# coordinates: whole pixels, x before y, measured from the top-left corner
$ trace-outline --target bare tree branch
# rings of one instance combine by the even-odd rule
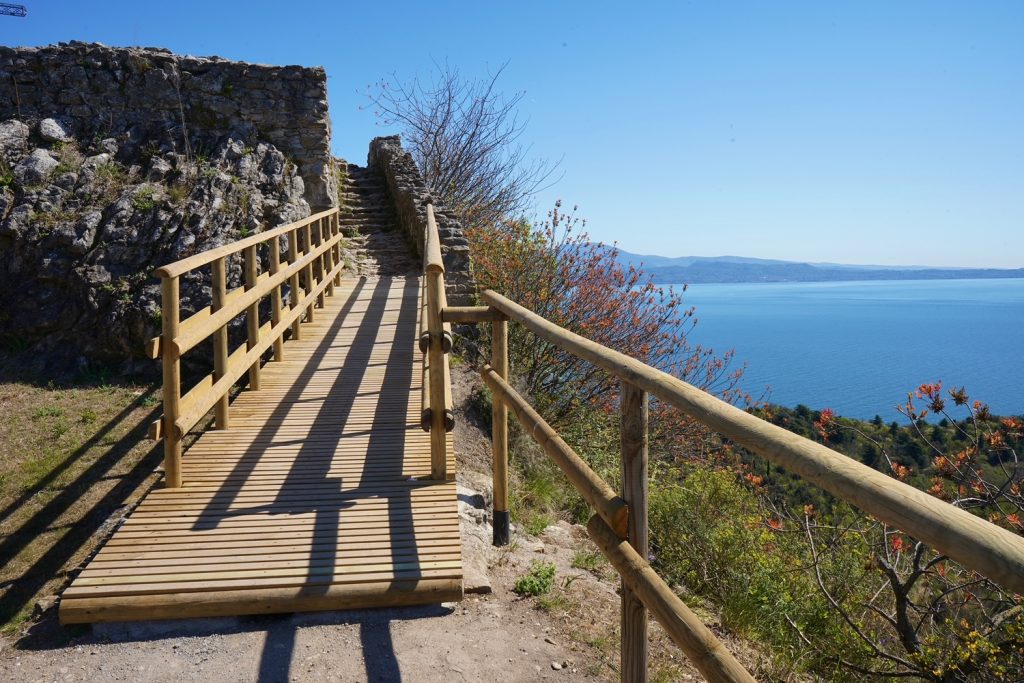
[[[382,125],[400,127],[405,146],[413,156],[430,187],[447,206],[458,213],[469,224],[488,226],[525,214],[531,197],[552,183],[559,164],[529,158],[529,148],[519,142],[527,124],[518,117],[518,108],[525,94],[522,90],[507,97],[497,90],[497,83],[507,63],[485,78],[474,80],[464,78],[456,68],[435,62],[429,81],[425,83],[416,78],[406,83],[382,80],[365,93]]]

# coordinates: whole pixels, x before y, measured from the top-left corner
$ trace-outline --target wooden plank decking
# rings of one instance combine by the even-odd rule
[[[420,288],[419,278],[343,279],[312,323],[302,325],[302,338],[285,343],[285,360],[263,366],[261,391],[243,391],[232,404],[230,430],[204,432],[183,458],[183,488],[153,490],[61,596],[60,616],[63,623],[245,614],[432,603],[462,598],[461,546],[454,482],[425,481],[430,472],[430,438],[419,428],[421,357],[415,345]],[[449,434],[449,477],[455,470]]]

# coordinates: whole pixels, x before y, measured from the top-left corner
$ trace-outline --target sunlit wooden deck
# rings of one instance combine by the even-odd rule
[[[420,429],[421,359],[416,344],[420,289],[419,278],[345,279],[311,323],[303,324],[302,339],[287,342],[285,360],[264,365],[260,391],[243,391],[232,404],[230,430],[204,432],[183,457],[183,488],[153,490],[62,595],[60,614],[63,623],[248,614],[431,603],[462,598],[461,554],[451,438],[447,482],[430,482],[430,437]]]

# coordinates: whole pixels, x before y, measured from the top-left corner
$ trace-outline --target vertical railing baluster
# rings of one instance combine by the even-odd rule
[[[299,278],[297,270],[290,276],[289,281],[290,294],[289,299],[289,308],[293,310],[299,306],[300,293]],[[298,241],[299,235],[297,229],[288,232],[288,259],[290,267],[298,261]],[[297,317],[291,325],[292,337],[295,341],[301,339],[301,321]]]
[[[226,257],[222,257],[212,261],[212,311],[216,312],[225,305],[227,292]],[[218,380],[227,373],[229,353],[228,344],[228,332],[227,325],[222,325],[213,333],[214,351],[214,381]],[[229,429],[229,398],[226,394],[219,398],[215,406],[215,429]]]
[[[306,223],[302,228],[303,242],[302,256],[307,256],[312,252],[311,231],[310,223]],[[310,262],[304,269],[304,291],[306,295],[309,295],[313,288],[313,266]],[[306,321],[310,323],[314,322],[314,305],[312,301],[307,305],[306,312]]]
[[[629,382],[622,380],[620,394],[622,477],[622,495],[629,507],[628,526],[628,542],[642,559],[648,556],[648,394]],[[648,625],[647,610],[633,591],[623,582],[621,586],[621,681],[631,683],[643,683],[647,682],[648,646]]]
[[[247,348],[251,350],[259,344],[259,299],[248,307],[246,313],[247,335]],[[256,286],[258,272],[256,246],[250,246],[243,249],[244,259],[245,290],[249,291]],[[260,363],[258,357],[249,368],[249,382],[251,390],[260,390]]]
[[[283,303],[282,292],[283,284],[274,287],[271,292],[271,319],[272,325],[275,330],[281,321]],[[272,277],[277,275],[280,271],[280,243],[279,238],[275,237],[268,241],[269,257],[269,269]],[[284,358],[284,347],[283,332],[275,337],[273,345],[275,362],[281,362]]]
[[[510,520],[508,486],[508,408],[504,402],[494,397],[492,401],[492,433],[493,517],[493,546],[506,546],[510,541]],[[494,320],[491,324],[492,347],[491,356],[491,365],[502,380],[508,381],[508,322],[504,320]]]
[[[179,277],[162,277],[161,285],[162,293],[162,338],[161,342],[163,378],[163,428],[165,443],[164,468],[165,472],[165,486],[169,488],[177,488],[182,486],[181,463],[181,442],[176,423],[180,413],[181,384],[180,357],[172,343],[179,333],[180,309]]]
[[[325,252],[326,270],[325,278],[329,276],[329,281],[326,290],[327,296],[333,296],[335,277],[331,274],[335,265],[335,245],[332,244]],[[329,216],[322,220],[326,221],[324,225],[325,240],[329,242],[333,239],[333,222]]]
[[[333,228],[333,234],[336,236],[340,236],[341,232],[339,220],[339,212],[336,208],[331,217],[331,221]],[[341,245],[342,243],[340,238],[334,247],[335,251],[335,265],[342,263]],[[335,276],[335,285],[341,285],[341,272],[339,271]]]
[[[315,284],[317,287],[322,283],[325,276],[325,254],[321,253],[315,260]],[[314,236],[314,248],[320,248],[323,244],[323,220],[322,218],[315,221]],[[316,304],[318,308],[323,308],[325,304],[324,290],[320,289],[316,297]]]

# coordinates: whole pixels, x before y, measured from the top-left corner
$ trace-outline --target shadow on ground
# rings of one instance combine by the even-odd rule
[[[102,644],[155,642],[182,637],[188,638],[253,633],[265,633],[259,664],[257,682],[262,683],[275,683],[293,680],[292,670],[297,636],[303,628],[327,626],[358,626],[366,681],[401,681],[402,677],[391,631],[392,622],[443,617],[452,614],[453,608],[440,605],[418,607],[337,611],[259,616],[115,623],[71,628],[59,626],[53,610],[33,626],[29,634],[17,644],[22,649],[53,649],[69,646],[84,647]]]
[[[42,590],[55,578],[63,579],[57,589],[63,588],[75,567],[68,562],[99,541],[108,521],[153,474],[160,461],[158,448],[149,448],[123,473],[112,473],[145,438],[148,424],[159,416],[159,407],[145,410],[156,390],[152,388],[140,395],[104,424],[42,477],[32,488],[19,493],[0,509],[0,523],[7,527],[0,539],[0,557],[10,562],[26,551],[37,556],[28,567],[0,585],[0,624],[6,624],[17,617],[36,600]],[[11,519],[45,492],[51,498],[23,520],[10,524]],[[93,501],[89,494],[99,486],[105,488],[105,492]],[[77,472],[68,483],[59,483],[70,472]],[[0,382],[11,381],[10,376],[0,375]],[[52,544],[44,548],[31,546],[48,542]]]

